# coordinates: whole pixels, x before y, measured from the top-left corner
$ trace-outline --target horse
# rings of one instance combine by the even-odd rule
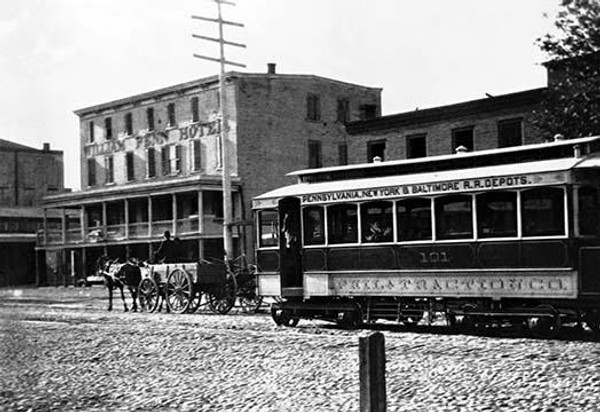
[[[128,259],[126,263],[119,263],[117,259],[111,260],[101,257],[99,260],[99,268],[100,272],[104,278],[104,282],[109,294],[109,302],[108,311],[112,311],[113,290],[118,289],[120,290],[125,313],[128,309],[125,299],[124,292],[124,288],[127,287],[132,297],[132,311],[136,312],[138,308],[137,302],[138,292],[138,288],[142,278],[140,266],[139,262],[133,258]]]

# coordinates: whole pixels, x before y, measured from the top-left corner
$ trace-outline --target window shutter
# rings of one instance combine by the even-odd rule
[[[170,147],[168,146],[163,146],[161,150],[161,159],[162,175],[165,176],[170,174]]]
[[[173,145],[174,153],[174,166],[172,170],[177,173],[181,171],[181,157],[182,149],[180,145],[175,145],[174,147]]]
[[[197,171],[201,170],[201,141],[198,139],[192,141],[192,152],[193,160],[192,158],[193,170]]]
[[[155,149],[152,147],[147,149],[147,176],[150,177],[155,177],[156,175],[156,168]]]

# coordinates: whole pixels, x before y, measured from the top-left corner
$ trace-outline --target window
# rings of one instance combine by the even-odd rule
[[[517,146],[522,145],[522,121],[521,117],[516,119],[511,119],[505,120],[498,122],[498,143],[499,147],[506,147]]]
[[[170,169],[171,164],[170,159],[170,146],[163,146],[161,149],[161,167],[162,175],[165,176],[169,175],[171,172],[171,167]]]
[[[191,100],[191,108],[192,118],[192,122],[198,122],[199,120],[199,101],[198,97],[193,97]]]
[[[349,99],[345,98],[338,98],[337,103],[337,120],[338,122],[347,123],[349,120]]]
[[[407,137],[407,158],[412,159],[410,158],[415,158],[426,157],[426,134],[420,134],[418,135],[412,135]]]
[[[202,193],[203,199],[203,214],[205,215],[214,216],[219,218],[223,218],[223,193],[220,191],[205,191]]]
[[[385,155],[386,141],[384,140],[379,141],[367,142],[367,158],[368,156],[367,162],[372,163],[375,157],[379,157],[382,162],[385,158],[384,153]]]
[[[127,136],[131,136],[133,133],[133,124],[132,113],[126,113],[125,116],[125,132]]]
[[[175,105],[174,103],[170,103],[167,107],[168,122],[168,126],[171,127],[175,127],[176,125],[176,118]]]
[[[328,243],[332,244],[351,243],[356,243],[358,240],[358,223],[357,206],[350,204],[343,204],[331,206],[327,209],[328,227]]]
[[[309,160],[309,168],[318,168],[322,167],[321,148],[321,141],[310,140],[308,144]]]
[[[193,171],[200,171],[201,169],[201,141],[200,139],[196,139],[191,141],[192,155],[192,163]]]
[[[398,241],[407,241],[428,240],[432,240],[431,200],[424,198],[415,198],[397,202],[397,217],[398,233],[397,235]]]
[[[452,152],[454,153],[458,147],[463,146],[469,151],[474,150],[473,137],[473,127],[467,127],[465,128],[456,129],[452,130]]]
[[[149,131],[153,131],[155,129],[154,112],[154,108],[150,107],[146,109],[147,128]]]
[[[477,207],[478,233],[478,237],[483,238],[506,237],[513,237],[517,236],[517,196],[515,192],[493,192],[478,195],[476,198]]]
[[[105,137],[107,140],[112,139],[113,135],[112,126],[112,119],[111,117],[107,117],[104,121],[105,125]]]
[[[362,204],[361,209],[362,241],[365,242],[389,242],[393,241],[393,206],[392,202],[381,201]]]
[[[318,95],[313,94],[309,94],[306,99],[307,103],[307,112],[306,119],[312,121],[319,121],[321,117],[320,98]]]
[[[565,235],[564,207],[564,191],[560,188],[541,188],[522,191],[521,198],[523,236],[544,236]]]
[[[598,200],[598,190],[593,187],[587,186],[585,187],[580,187],[577,192],[578,198],[578,220],[579,234],[583,236],[598,236],[600,233],[599,227],[600,221],[600,206]]]
[[[259,212],[259,245],[263,247],[278,246],[279,223],[278,212],[275,210],[264,210]]]
[[[104,160],[105,162],[105,183],[113,183],[114,181],[114,160],[112,155],[108,155],[110,156],[105,156]]]
[[[96,184],[96,163],[94,158],[89,158],[91,159],[87,159],[87,168],[88,182],[88,186],[95,186]]]
[[[88,124],[88,139],[89,143],[93,143],[95,141],[95,137],[94,122],[92,121],[91,120]]]
[[[132,152],[127,152],[126,155],[126,169],[127,181],[131,181],[135,179],[134,164],[134,153]]]
[[[452,196],[447,196],[435,199],[436,239],[469,239],[473,237],[472,204],[472,200],[471,196],[465,195],[456,195]]]
[[[324,221],[324,212],[323,207],[317,207],[308,207],[303,210],[303,222],[304,244],[308,245],[325,244]]]
[[[147,177],[152,178],[156,176],[156,153],[155,148],[151,147],[147,149]]]
[[[348,147],[346,143],[342,143],[338,145],[338,164],[341,165],[348,165]]]
[[[378,112],[378,108],[377,105],[367,104],[360,106],[360,120],[364,120],[371,119],[377,117]]]

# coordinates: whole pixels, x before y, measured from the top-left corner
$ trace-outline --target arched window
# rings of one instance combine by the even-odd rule
[[[405,241],[428,240],[432,239],[431,204],[431,200],[424,198],[414,198],[397,202],[397,209],[396,207],[398,230],[398,241]]]
[[[389,242],[393,241],[393,203],[388,201],[378,201],[361,204],[362,242]]]
[[[357,205],[353,204],[341,204],[328,207],[327,211],[328,225],[328,244],[354,243],[358,243],[358,224]]]
[[[517,194],[514,192],[492,192],[478,195],[476,199],[477,206],[478,236],[480,238],[511,237],[517,237]]]
[[[565,235],[565,229],[564,190],[561,188],[540,188],[523,191],[521,195],[522,218],[523,236],[550,236]]]
[[[469,239],[473,237],[472,206],[472,197],[468,195],[454,195],[450,196],[446,196],[435,199],[436,235],[437,239]]]

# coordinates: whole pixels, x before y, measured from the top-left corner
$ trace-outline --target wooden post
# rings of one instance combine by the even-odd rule
[[[376,332],[367,337],[363,337],[359,338],[359,362],[360,384],[360,412],[386,412],[385,360],[385,347],[384,336],[381,332]]]

